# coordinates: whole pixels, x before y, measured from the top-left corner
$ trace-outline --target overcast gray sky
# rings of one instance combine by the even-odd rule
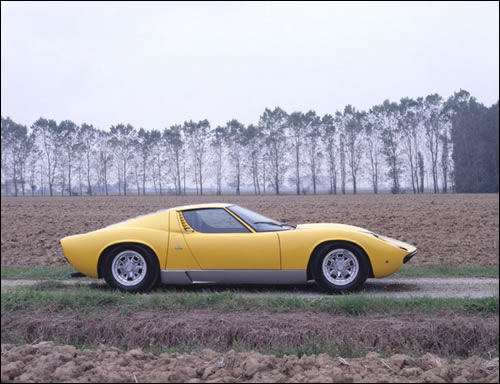
[[[70,119],[79,124],[89,122],[102,129],[121,122],[148,129],[158,129],[187,120],[209,119],[213,127],[234,117],[246,124],[257,122],[265,107],[280,106],[288,111],[315,109],[318,113],[333,113],[347,104],[366,109],[386,99],[397,100],[404,96],[417,97],[436,92],[446,97],[463,87],[487,106],[496,102],[499,96],[499,2],[439,3],[256,3],[1,3],[1,115],[30,126],[40,116],[57,120]]]

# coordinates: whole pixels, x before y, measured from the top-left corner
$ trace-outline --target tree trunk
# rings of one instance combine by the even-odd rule
[[[107,162],[105,162],[104,165],[104,179],[105,191],[107,197],[108,195],[108,189],[107,172]]]
[[[345,159],[345,155],[344,140],[341,134],[341,139],[340,144],[341,148],[340,149],[340,156],[341,176],[341,190],[343,195],[345,195],[346,189],[346,174]]]
[[[300,155],[299,154],[300,148],[298,144],[296,144],[296,191],[297,195],[300,195],[300,166],[299,159]]]
[[[13,179],[15,190],[15,195],[17,198],[18,194],[17,177],[16,168],[15,153],[13,153]]]
[[[145,191],[146,175],[146,165],[144,161],[143,166],[143,179],[142,188],[143,196],[145,196]]]
[[[72,192],[71,177],[71,155],[69,155],[68,158],[68,182],[69,192],[69,196],[72,196]]]
[[[25,196],[25,171],[24,166],[21,165],[21,181],[22,191],[22,195]]]
[[[263,164],[263,192],[265,195],[266,191],[266,170],[264,162]]]
[[[183,194],[186,195],[186,174],[185,165],[184,163],[183,170]]]
[[[236,194],[239,195],[240,195],[240,170],[239,159],[237,162],[237,167],[236,184]]]

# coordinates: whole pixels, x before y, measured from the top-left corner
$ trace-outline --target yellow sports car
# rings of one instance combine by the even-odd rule
[[[72,275],[104,278],[109,285],[124,291],[137,292],[149,291],[158,283],[183,285],[194,284],[302,284],[313,279],[319,287],[328,292],[349,291],[359,289],[368,277],[382,278],[392,274],[416,254],[416,248],[412,245],[373,233],[365,229],[353,226],[329,223],[292,225],[281,223],[239,206],[228,204],[204,204],[172,208],[132,219],[88,233],[62,238],[61,243],[65,256],[78,272]]]

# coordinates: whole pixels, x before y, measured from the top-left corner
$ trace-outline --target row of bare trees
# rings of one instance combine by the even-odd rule
[[[375,194],[388,183],[393,193],[401,193],[408,188],[414,193],[423,193],[426,187],[435,192],[448,192],[455,184],[455,163],[462,164],[461,154],[455,152],[454,139],[458,133],[470,129],[469,136],[474,137],[474,128],[459,126],[467,107],[478,104],[466,91],[460,91],[446,100],[436,94],[416,99],[402,98],[399,103],[386,101],[366,111],[359,111],[350,105],[332,115],[317,115],[315,111],[286,113],[282,108],[265,109],[257,124],[246,126],[234,119],[212,129],[208,120],[186,122],[159,130],[136,129],[132,125],[118,124],[105,131],[88,124],[78,125],[68,119],[60,122],[40,117],[29,129],[7,118],[1,119],[2,149],[2,183],[4,193],[13,195],[38,194],[87,195],[116,193],[126,195],[132,192],[144,195],[148,192],[185,194],[188,189],[202,195],[209,185],[214,186],[216,194],[221,194],[225,185],[239,195],[243,188],[251,188],[256,195],[270,191],[279,195],[288,184],[298,194],[326,189],[330,194],[346,193],[348,187],[355,195],[364,181]],[[498,192],[498,164],[496,187]]]

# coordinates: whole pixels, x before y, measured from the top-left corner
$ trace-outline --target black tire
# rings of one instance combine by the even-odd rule
[[[119,290],[129,292],[148,292],[156,286],[160,280],[160,269],[157,256],[147,247],[137,244],[123,244],[112,248],[105,257],[106,257],[103,264],[103,276],[108,285]],[[127,285],[120,281],[113,273],[113,262],[118,258],[127,255],[134,255],[139,259],[141,258],[136,254],[139,254],[143,259],[146,265],[146,270],[140,281],[135,285],[132,281]],[[132,251],[126,254],[125,251]]]
[[[312,256],[311,265],[311,270],[312,276],[319,288],[329,293],[340,293],[358,290],[365,282],[368,277],[371,268],[369,260],[366,254],[361,248],[354,244],[342,241],[326,243],[317,248]],[[346,284],[336,284],[328,280],[328,279],[323,272],[323,262],[329,253],[335,250],[339,250],[343,249],[348,251],[354,255],[358,264],[358,269],[356,275],[353,280]]]

